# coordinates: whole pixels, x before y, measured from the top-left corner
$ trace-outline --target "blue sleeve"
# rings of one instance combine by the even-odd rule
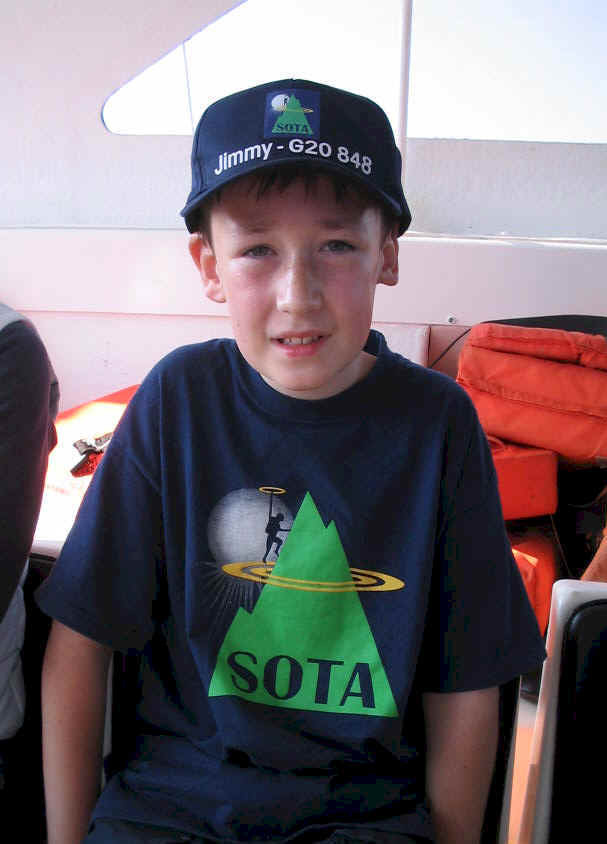
[[[142,649],[153,633],[155,608],[162,581],[163,555],[162,519],[157,446],[156,405],[149,382],[135,394],[115,432],[86,493],[74,525],[50,576],[36,594],[36,600],[43,611],[74,630],[115,650]]]
[[[444,509],[437,539],[430,603],[421,666],[424,690],[444,692],[472,690],[500,685],[539,666],[545,655],[542,639],[518,569],[514,561],[504,524],[493,462],[486,437],[466,396],[461,403],[459,420],[452,430],[446,446],[443,491]]]
[[[40,507],[49,451],[55,443],[53,422],[49,410],[51,386],[51,371],[45,348],[38,334],[28,322],[21,320],[10,324],[0,332],[0,619],[3,618],[17,585],[30,550]]]

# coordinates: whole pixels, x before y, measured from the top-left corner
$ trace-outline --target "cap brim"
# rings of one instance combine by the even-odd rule
[[[186,227],[191,234],[197,232],[199,227],[199,216],[198,212],[206,199],[214,193],[238,180],[267,169],[300,164],[311,166],[310,158],[300,158],[290,155],[288,159],[280,160],[273,159],[266,162],[256,162],[254,166],[249,169],[227,177],[221,184],[200,192],[188,202],[180,212],[185,221]],[[399,236],[405,232],[411,223],[411,214],[403,194],[403,209],[392,197],[378,188],[369,184],[368,180],[359,177],[349,168],[341,167],[337,162],[323,161],[314,163],[314,169],[340,174],[348,181],[353,181],[360,185],[369,195],[375,195],[377,200],[387,206],[399,222]]]

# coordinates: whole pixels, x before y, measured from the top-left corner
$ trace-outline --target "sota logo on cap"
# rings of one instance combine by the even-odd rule
[[[288,90],[267,94],[264,127],[264,133],[265,137],[280,135],[292,135],[312,137],[317,136],[319,129],[319,106],[320,96],[317,92],[305,90]]]

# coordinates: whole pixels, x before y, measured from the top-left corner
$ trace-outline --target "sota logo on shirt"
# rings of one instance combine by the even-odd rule
[[[375,571],[350,568],[334,523],[325,526],[309,492],[290,528],[281,528],[281,513],[273,514],[271,505],[266,531],[268,535],[265,559],[259,562],[227,563],[222,569],[234,577],[262,582],[263,589],[252,611],[239,607],[220,649],[209,689],[209,696],[235,695],[256,703],[306,710],[391,717],[399,717],[394,697],[358,593],[363,590],[386,591],[404,588],[404,582]],[[275,563],[265,562],[274,543],[280,554]],[[274,487],[262,487],[260,491],[273,495],[284,491]],[[289,533],[284,543],[277,534],[281,531]]]

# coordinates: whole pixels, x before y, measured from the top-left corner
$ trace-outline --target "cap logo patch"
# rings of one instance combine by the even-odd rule
[[[301,90],[294,90],[273,91],[267,94],[264,123],[264,137],[274,137],[278,135],[314,137],[318,137],[320,125],[320,117],[319,113],[320,97],[319,93],[305,89]]]

